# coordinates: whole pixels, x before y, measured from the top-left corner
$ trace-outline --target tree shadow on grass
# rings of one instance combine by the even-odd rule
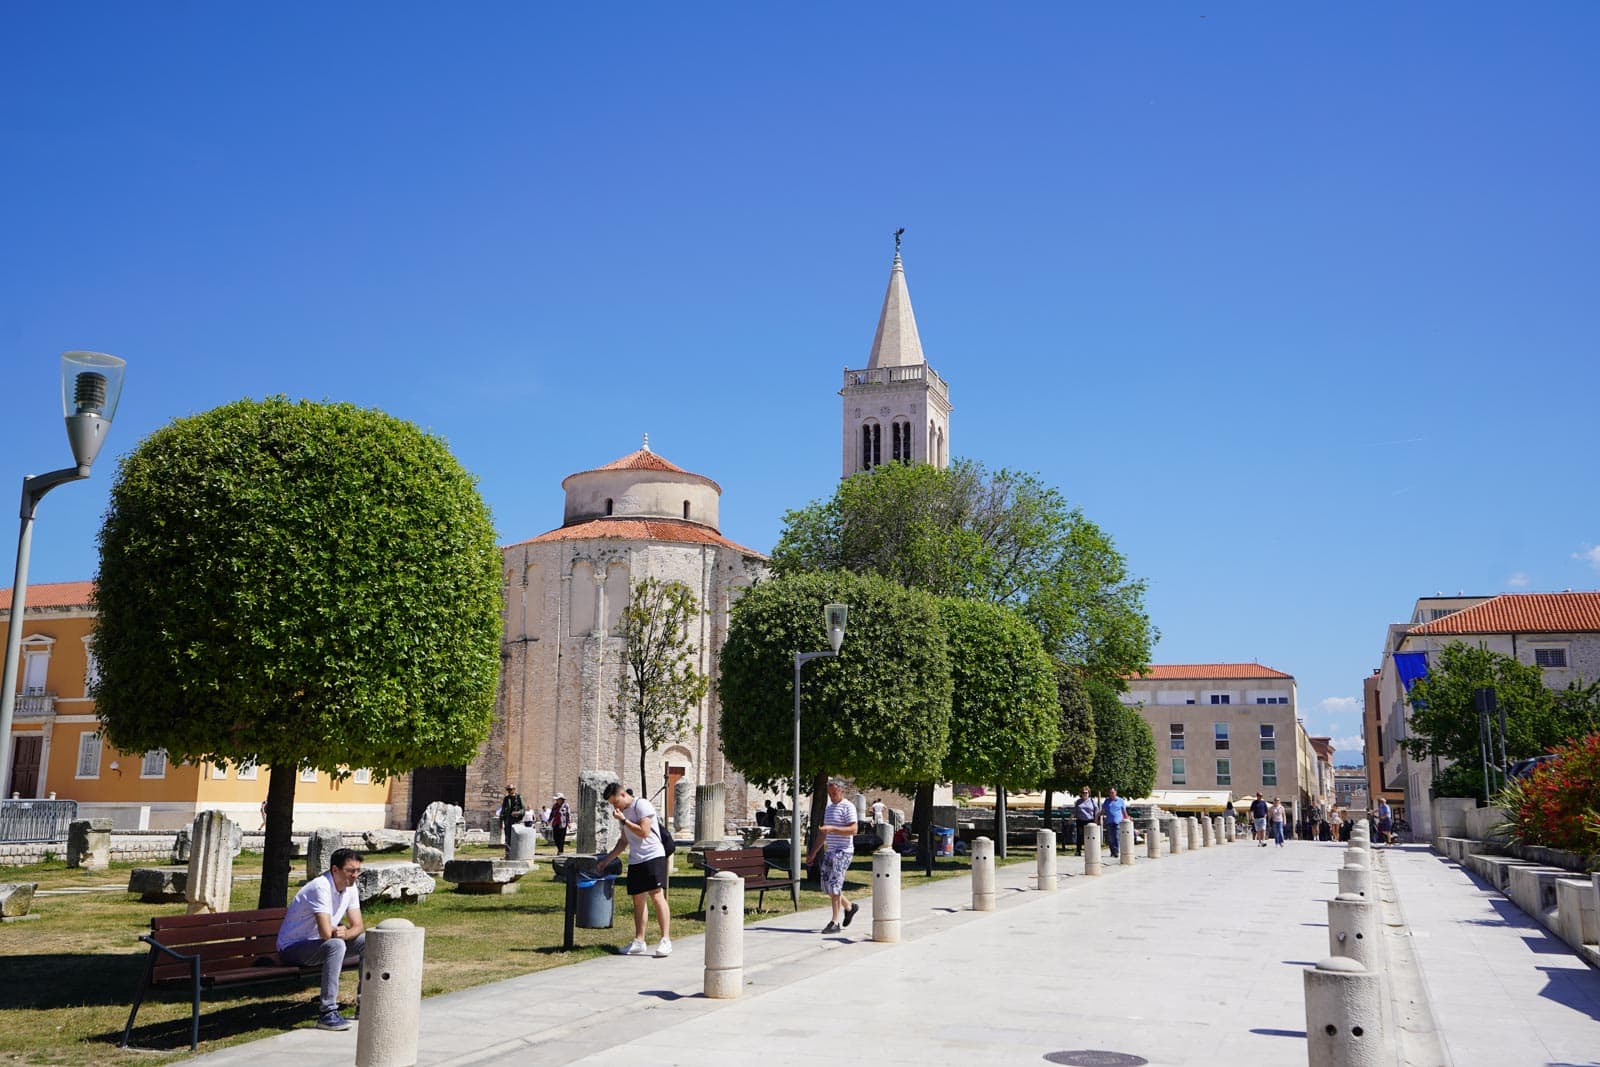
[[[0,957],[0,974],[6,977],[0,985],[0,1011],[20,1009],[36,1010],[98,1005],[130,1004],[146,965],[146,952],[132,953],[51,953]]]

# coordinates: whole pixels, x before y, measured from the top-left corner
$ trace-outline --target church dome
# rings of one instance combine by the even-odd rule
[[[690,523],[718,531],[720,486],[705,476],[689,472],[650,451],[647,437],[642,448],[603,466],[569,475],[561,484],[565,492],[563,527],[600,520],[668,520]]]

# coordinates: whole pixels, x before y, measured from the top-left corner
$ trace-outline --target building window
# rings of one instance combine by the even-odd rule
[[[1214,740],[1215,748],[1220,751],[1229,749],[1229,724],[1220,722],[1214,724]]]
[[[257,780],[258,774],[258,765],[255,760],[250,760],[240,764],[237,773],[237,779],[243,781],[253,781]]]
[[[614,507],[614,502],[612,498],[606,498],[604,505],[604,513],[607,517],[613,515]]]
[[[1257,697],[1255,703],[1259,705],[1268,705],[1287,704],[1289,699],[1285,696],[1269,696],[1265,697]]]
[[[144,755],[140,774],[141,778],[155,779],[164,778],[166,766],[166,754],[164,749],[148,750]]]
[[[881,464],[881,425],[875,422],[864,424],[862,428],[862,452],[861,469],[870,470]]]
[[[1534,661],[1536,666],[1546,668],[1564,668],[1568,666],[1565,648],[1535,648],[1534,653]]]
[[[1213,705],[1224,705],[1231,704],[1231,694],[1223,693],[1214,693],[1210,695],[1210,703]]]
[[[317,780],[317,770],[312,767],[301,768],[299,775],[299,781],[305,783],[315,783]]]
[[[1170,749],[1175,751],[1184,749],[1185,745],[1185,739],[1184,735],[1185,727],[1183,723],[1173,723],[1169,725],[1169,739]]]
[[[227,778],[228,772],[228,765],[225,763],[213,763],[211,769],[211,777],[215,780],[223,780]]]
[[[1231,759],[1227,758],[1220,758],[1216,760],[1217,780],[1217,786],[1231,786]]]
[[[97,732],[87,732],[80,735],[76,778],[91,779],[98,778],[100,765],[102,746],[101,735]]]
[[[1262,772],[1262,783],[1264,787],[1267,786],[1276,787],[1278,784],[1275,759],[1263,759],[1261,764]]]
[[[683,520],[690,520],[690,501],[684,499],[682,508]]]
[[[353,772],[351,780],[353,784],[362,785],[367,785],[371,783],[371,770],[368,768],[359,768]]]
[[[1186,784],[1186,763],[1185,758],[1175,757],[1171,759],[1172,779],[1173,785],[1181,785]]]
[[[86,659],[85,682],[85,696],[91,695],[99,680],[99,669],[93,646],[93,638],[91,634],[83,638]]]
[[[1260,746],[1263,751],[1275,750],[1275,725],[1263,723],[1259,728]]]
[[[892,447],[892,457],[894,461],[909,464],[912,458],[911,426],[907,421],[896,421],[891,425]]]

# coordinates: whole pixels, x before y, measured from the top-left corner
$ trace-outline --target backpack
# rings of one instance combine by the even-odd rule
[[[670,832],[663,832],[658,820],[657,825],[653,828],[657,835],[662,845],[665,857],[670,859],[675,854],[676,846],[674,835]]]

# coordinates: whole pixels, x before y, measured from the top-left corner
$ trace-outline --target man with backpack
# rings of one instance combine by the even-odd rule
[[[603,872],[625,847],[629,854],[626,877],[628,894],[632,897],[634,914],[634,938],[623,950],[624,955],[644,955],[647,951],[645,939],[648,917],[647,905],[653,905],[661,935],[654,954],[657,958],[671,955],[670,912],[666,895],[669,856],[672,850],[666,845],[669,835],[661,829],[655,809],[647,799],[637,798],[618,781],[607,783],[602,795],[622,829],[619,841],[595,866]]]

